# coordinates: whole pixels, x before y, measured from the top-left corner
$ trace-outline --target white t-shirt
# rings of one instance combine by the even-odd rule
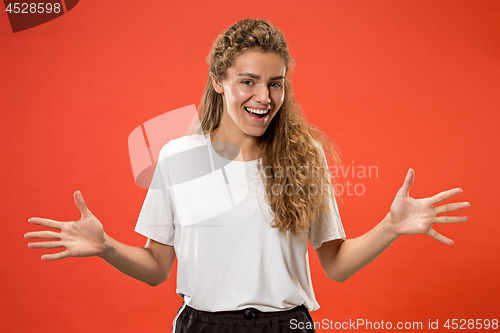
[[[209,312],[239,310],[252,306],[261,311],[272,311],[289,310],[303,303],[311,311],[319,309],[312,286],[308,256],[308,238],[315,250],[324,242],[336,239],[346,239],[335,200],[330,202],[331,214],[319,214],[319,222],[305,235],[296,238],[288,231],[283,233],[271,227],[272,211],[265,201],[265,191],[257,166],[261,159],[250,161],[230,161],[219,156],[211,144],[210,136],[195,134],[170,141],[162,148],[154,176],[139,216],[135,231],[158,242],[173,246],[178,260],[177,275],[177,292],[190,307]]]

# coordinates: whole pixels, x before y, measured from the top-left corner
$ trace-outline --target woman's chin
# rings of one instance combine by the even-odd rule
[[[249,129],[246,131],[245,132],[248,136],[257,137],[259,137],[260,138],[265,132],[267,128],[263,128],[265,129]]]

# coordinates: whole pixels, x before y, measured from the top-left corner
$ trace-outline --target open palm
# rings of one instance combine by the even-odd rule
[[[462,192],[460,188],[445,191],[431,197],[422,199],[414,199],[410,197],[409,192],[414,179],[415,172],[410,168],[407,174],[404,184],[398,192],[391,206],[390,215],[393,223],[394,231],[399,235],[426,234],[448,245],[452,245],[453,241],[435,231],[432,227],[432,223],[448,223],[465,222],[469,219],[465,216],[437,216],[437,214],[453,211],[470,207],[469,202],[452,203],[434,207],[434,205]]]
[[[42,260],[56,260],[68,257],[83,257],[96,255],[100,253],[104,246],[104,233],[102,224],[99,221],[90,211],[87,207],[80,192],[76,191],[74,195],[75,202],[81,213],[81,217],[78,221],[66,222],[61,222],[43,218],[30,218],[28,222],[38,225],[60,230],[60,232],[50,231],[39,231],[26,233],[24,238],[33,239],[54,239],[55,241],[31,242],[27,245],[31,248],[43,248],[47,249],[56,248],[65,248],[65,251],[52,254],[46,254],[42,256]]]

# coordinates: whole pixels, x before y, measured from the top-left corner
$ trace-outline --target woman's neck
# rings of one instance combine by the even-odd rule
[[[251,161],[260,158],[260,137],[256,137],[250,136],[240,131],[237,133],[230,133],[233,132],[229,130],[225,130],[219,126],[219,127],[212,131],[210,135],[211,142],[228,142],[236,144],[240,149],[240,153],[235,160]]]

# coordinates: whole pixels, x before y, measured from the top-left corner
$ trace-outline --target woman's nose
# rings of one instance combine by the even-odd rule
[[[264,104],[269,104],[271,101],[269,94],[269,90],[266,84],[262,83],[256,93],[256,97],[258,101]]]

